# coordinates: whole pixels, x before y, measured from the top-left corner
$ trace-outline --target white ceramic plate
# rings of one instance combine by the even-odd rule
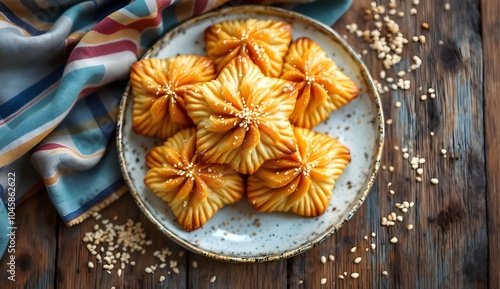
[[[337,138],[351,150],[352,160],[336,184],[328,209],[322,216],[314,218],[306,218],[284,213],[255,213],[245,200],[226,207],[221,210],[201,228],[192,232],[187,232],[180,227],[167,205],[144,185],[143,180],[146,173],[145,155],[152,147],[163,143],[159,140],[138,135],[131,131],[132,104],[130,86],[126,90],[121,101],[117,130],[117,142],[123,175],[139,207],[159,229],[163,233],[188,249],[220,260],[242,262],[259,262],[291,257],[309,249],[329,237],[350,219],[365,199],[371,188],[378,170],[384,137],[381,103],[369,73],[359,57],[338,34],[328,27],[305,16],[285,10],[264,6],[239,6],[224,9],[195,18],[182,24],[168,33],[145,54],[144,58],[165,58],[183,54],[205,55],[203,35],[204,29],[215,23],[227,20],[252,18],[265,19],[278,19],[287,21],[293,25],[293,38],[307,36],[319,43],[340,68],[358,84],[361,89],[361,95],[342,109],[333,112],[327,121],[317,126],[314,130]]]

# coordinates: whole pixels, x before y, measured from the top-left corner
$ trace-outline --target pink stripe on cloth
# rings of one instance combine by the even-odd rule
[[[119,41],[95,46],[82,46],[75,48],[71,54],[70,58],[68,60],[68,64],[76,60],[91,58],[101,56],[108,55],[119,52],[126,51],[130,51],[137,55],[137,45],[133,41],[127,40],[123,40]]]
[[[195,3],[193,14],[196,15],[198,15],[204,12],[206,8],[208,1],[209,0],[196,0]]]

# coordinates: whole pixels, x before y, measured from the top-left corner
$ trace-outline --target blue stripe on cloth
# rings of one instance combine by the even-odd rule
[[[123,8],[127,11],[138,18],[151,16],[151,14],[149,10],[149,8],[145,1],[135,1]]]
[[[81,215],[87,211],[94,206],[102,202],[103,201],[113,193],[115,192],[122,187],[126,185],[125,184],[124,179],[120,178],[88,202],[75,211],[61,217],[65,223],[67,223]]]
[[[333,25],[349,8],[353,0],[338,0],[334,1],[330,0],[318,0],[311,3],[301,4],[294,8],[293,10],[311,17],[329,26]]]
[[[118,165],[118,159],[115,142],[113,139],[106,148],[106,152],[98,163],[90,169],[81,171],[74,171],[70,174],[60,176],[57,182],[51,186],[47,186],[47,191],[54,205],[65,222],[67,222],[83,213],[109,196],[118,189],[125,185]],[[35,153],[32,158],[38,167],[46,164],[37,163],[38,159]]]
[[[18,111],[22,106],[31,101],[39,95],[45,90],[59,80],[62,74],[64,69],[64,65],[61,65],[44,77],[39,81],[18,94],[12,97],[7,101],[0,106],[0,118],[6,119],[10,115]]]
[[[112,133],[114,133],[115,123],[113,119],[109,115],[107,110],[101,100],[96,93],[96,97],[86,98],[85,101],[92,115],[95,120],[99,120],[100,118],[101,123],[97,123],[103,135],[107,137]]]
[[[58,117],[66,113],[73,104],[85,84],[95,84],[100,82],[104,76],[105,70],[104,64],[96,66],[78,69],[65,74],[57,90],[53,91],[48,94],[21,114],[24,117],[16,117],[5,126],[0,126],[0,151],[8,145],[25,135],[38,129],[43,125],[52,121]]]
[[[3,1],[0,1],[0,10],[10,22],[18,26],[27,31],[30,35],[34,36],[42,34],[44,31],[38,29],[22,19],[18,17],[5,5]]]

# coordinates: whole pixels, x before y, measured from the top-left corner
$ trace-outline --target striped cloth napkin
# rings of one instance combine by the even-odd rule
[[[88,0],[57,0],[53,1],[27,0],[2,0],[0,4],[0,249],[0,258],[6,247],[8,228],[15,225],[15,205],[45,187],[62,220],[69,226],[77,224],[120,197],[127,190],[119,169],[115,144],[115,124],[119,102],[129,74],[129,68],[161,35],[181,21],[223,5],[247,4],[242,0],[139,0],[132,1]],[[352,0],[258,0],[250,3],[264,5],[278,4],[310,16],[329,25],[333,24],[348,8]]]

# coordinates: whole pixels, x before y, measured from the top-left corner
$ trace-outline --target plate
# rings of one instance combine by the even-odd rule
[[[243,200],[237,203],[223,208],[201,228],[192,232],[186,232],[177,222],[167,205],[144,185],[143,180],[147,170],[145,155],[153,147],[162,144],[161,140],[141,136],[134,133],[131,128],[132,103],[130,86],[127,86],[122,98],[117,123],[117,144],[122,172],[130,191],[139,207],[161,232],[176,242],[192,251],[220,260],[238,262],[260,262],[281,259],[294,256],[309,249],[323,241],[333,234],[351,218],[364,201],[372,187],[379,167],[384,135],[383,118],[380,99],[369,73],[358,54],[331,28],[303,15],[286,10],[267,6],[238,6],[221,9],[192,19],[183,23],[163,36],[157,43],[146,52],[143,58],[165,58],[183,54],[205,55],[203,32],[210,25],[227,20],[254,18],[285,20],[293,25],[293,38],[308,36],[319,44],[344,72],[356,82],[361,89],[361,95],[344,107],[332,113],[327,121],[315,127],[314,130],[337,138],[351,150],[352,158],[351,162],[337,182],[327,211],[321,216],[313,218],[306,218],[286,213],[257,213]]]

